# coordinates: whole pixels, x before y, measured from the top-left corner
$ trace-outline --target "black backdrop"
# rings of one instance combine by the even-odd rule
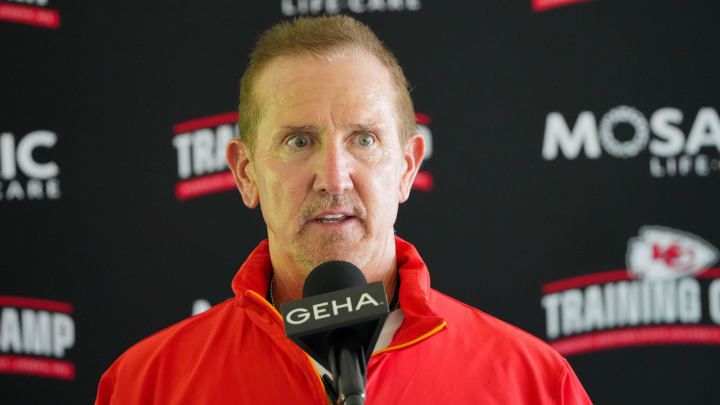
[[[646,226],[659,226],[671,235],[703,238],[701,248],[681,239],[675,259],[688,261],[701,288],[702,331],[676,339],[672,328],[684,322],[644,323],[644,327],[663,325],[652,342],[636,337],[564,352],[595,403],[716,403],[720,393],[717,375],[719,331],[712,312],[720,296],[710,285],[717,276],[715,246],[720,246],[717,212],[720,146],[718,51],[720,7],[716,1],[678,0],[511,1],[362,1],[339,1],[342,11],[368,23],[396,54],[413,86],[412,97],[432,140],[433,154],[422,167],[434,180],[432,190],[417,190],[401,208],[396,228],[399,235],[414,243],[430,266],[433,287],[548,340],[548,308],[541,303],[554,290],[547,283],[627,269],[628,242]],[[247,255],[266,234],[260,213],[245,208],[237,191],[227,190],[180,199],[175,187],[227,181],[221,171],[195,162],[210,144],[180,145],[174,126],[191,120],[188,140],[222,132],[212,118],[235,110],[239,82],[252,44],[262,30],[312,4],[332,13],[332,1],[72,2],[35,0],[0,2],[1,98],[0,118],[1,268],[0,380],[4,403],[90,403],[102,372],[129,346],[146,336],[190,315],[197,299],[216,304],[231,296],[230,280]],[[604,329],[634,331],[588,324],[582,331],[566,330],[560,338],[599,336]],[[609,282],[609,278],[573,280],[578,291]],[[667,244],[647,257],[672,265]],[[180,174],[179,161],[188,150],[193,167],[188,177]],[[694,248],[711,251],[704,263],[688,252]],[[656,110],[673,109],[663,128]],[[602,136],[602,121],[611,126],[615,141]],[[38,16],[57,12],[57,27]],[[612,122],[611,111],[635,112]],[[650,126],[649,139],[643,137],[643,123]]]

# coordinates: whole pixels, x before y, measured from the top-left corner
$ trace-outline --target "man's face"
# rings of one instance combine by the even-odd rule
[[[329,61],[308,55],[276,58],[262,72],[254,90],[262,112],[253,157],[247,165],[248,178],[257,192],[263,216],[267,225],[273,264],[291,263],[305,272],[328,260],[339,259],[350,261],[365,270],[372,267],[392,250],[394,255],[394,226],[399,202],[406,200],[419,162],[406,145],[401,145],[395,104],[395,90],[389,72],[377,59],[363,52],[345,52]],[[412,145],[419,142],[413,137]]]

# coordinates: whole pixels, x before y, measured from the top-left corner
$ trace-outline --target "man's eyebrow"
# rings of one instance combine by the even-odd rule
[[[285,133],[304,132],[316,132],[317,128],[315,126],[311,125],[305,125],[297,126],[291,125],[288,125],[281,127],[281,132]]]
[[[315,133],[320,131],[316,126],[312,125],[286,125],[281,127],[279,133],[295,133],[306,132]],[[376,130],[382,127],[382,125],[379,125],[375,122],[367,122],[365,123],[354,123],[349,125],[350,128],[355,131],[369,131]]]
[[[375,122],[368,122],[366,123],[358,123],[350,124],[350,126],[353,130],[360,131],[377,130],[380,126]]]

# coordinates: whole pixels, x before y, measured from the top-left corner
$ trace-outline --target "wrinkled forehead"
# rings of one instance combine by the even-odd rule
[[[395,99],[396,91],[389,71],[377,58],[362,50],[356,51],[348,50],[329,54],[324,57],[311,54],[277,57],[268,63],[260,74],[254,89],[254,96],[260,111],[260,125],[298,119],[311,120],[321,118],[314,115],[331,114],[338,119],[357,119],[380,120],[387,124],[397,125],[397,115],[395,107]]]

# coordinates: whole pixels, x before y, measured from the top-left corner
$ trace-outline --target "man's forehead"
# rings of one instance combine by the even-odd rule
[[[387,114],[394,118],[395,112],[393,108],[395,92],[389,72],[375,57],[369,54],[351,53],[329,60],[308,54],[276,57],[263,69],[253,92],[263,117],[290,118],[296,114],[300,115],[323,112],[323,108],[333,109],[340,115],[361,115],[352,119],[352,124],[367,124],[372,121],[377,124],[388,119]],[[288,123],[299,126],[305,123]],[[309,120],[313,117],[304,116]]]
[[[343,80],[348,88],[355,87],[377,88],[386,91],[394,90],[391,76],[386,67],[374,56],[366,52],[350,52],[331,58],[325,58],[307,53],[289,56],[278,56],[269,61],[260,72],[255,89],[264,96],[283,96],[292,90],[316,88],[321,91],[323,84],[334,79]]]

